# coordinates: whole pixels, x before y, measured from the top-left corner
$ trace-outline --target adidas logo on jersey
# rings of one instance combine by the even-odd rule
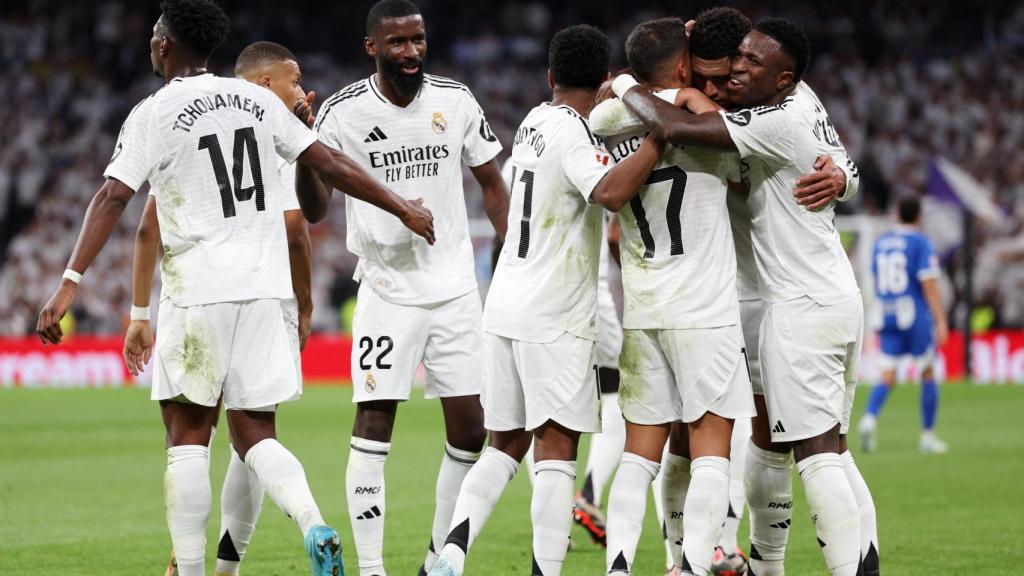
[[[781,421],[777,421],[776,425],[773,427],[772,432],[775,433],[785,433],[785,429]]]
[[[375,504],[372,508],[357,516],[356,519],[359,520],[366,520],[378,518],[383,515],[382,514],[378,507]]]
[[[375,142],[387,140],[387,137],[380,128],[375,126],[364,141],[364,143]]]

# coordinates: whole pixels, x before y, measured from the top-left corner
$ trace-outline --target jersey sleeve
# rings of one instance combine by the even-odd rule
[[[319,140],[326,145],[338,150],[342,150],[341,131],[340,121],[338,112],[330,105],[324,105],[320,109],[314,123],[314,129]]]
[[[794,145],[793,127],[796,123],[787,109],[781,106],[747,109],[732,112],[720,111],[727,129],[742,158],[754,156],[773,162],[786,162],[791,158]]]
[[[467,116],[463,140],[462,159],[465,164],[471,167],[477,167],[495,158],[502,149],[501,144],[489,125],[482,109],[472,96],[467,94],[468,101],[464,105],[467,111]]]
[[[278,154],[289,163],[294,163],[298,157],[311,145],[317,140],[317,135],[301,121],[275,96],[271,96],[268,100],[268,110],[273,114],[275,123],[274,136],[275,148]]]
[[[927,237],[920,236],[915,261],[915,272],[917,279],[921,281],[938,278],[940,274],[940,268],[938,258],[930,241]]]
[[[570,182],[582,195],[589,202],[592,191],[606,174],[615,164],[602,141],[593,135],[586,121],[582,117],[574,116],[567,120],[563,135],[565,142],[562,147],[562,167],[565,175]]]
[[[277,173],[284,192],[283,197],[283,211],[300,210],[300,206],[295,189],[296,164],[290,163],[279,157]]]
[[[149,179],[153,171],[160,163],[163,153],[160,137],[155,126],[153,111],[153,97],[149,97],[134,108],[122,125],[111,160],[103,173],[104,177],[117,179],[136,192]]]

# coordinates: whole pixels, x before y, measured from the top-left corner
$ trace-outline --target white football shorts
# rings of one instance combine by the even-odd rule
[[[815,437],[840,424],[840,433],[848,433],[857,381],[864,320],[862,300],[859,294],[843,302],[824,307],[807,298],[769,304],[765,313],[760,336],[760,356],[764,390],[773,442],[790,442]]]
[[[485,332],[484,388],[481,399],[485,415],[485,426],[488,430],[505,431],[520,429],[532,430],[551,420],[571,430],[586,433],[601,432],[600,397],[594,354],[595,343],[566,332],[551,343],[535,343],[509,339]]]
[[[424,365],[426,375],[425,398],[454,397],[480,394],[483,352],[482,339],[482,307],[479,293],[475,290],[448,301],[423,305],[398,305],[382,299],[367,282],[360,284],[353,321],[353,342],[351,364],[354,403],[381,400],[408,400],[419,365]]]
[[[295,300],[258,299],[254,300],[179,307],[167,299],[160,303],[151,396],[153,400],[165,400],[182,397],[195,404],[214,407],[223,394],[225,410],[269,410],[282,402],[297,399],[302,392],[301,361],[299,352],[297,304]]]
[[[741,323],[746,353],[746,359],[753,392],[757,395],[764,395],[762,380],[759,351],[760,331],[762,322],[767,305],[766,301],[759,299],[753,300],[743,300],[739,301]]]
[[[694,422],[708,412],[730,419],[754,416],[755,412],[750,382],[743,351],[744,343],[740,325],[703,329],[626,329],[620,360],[620,381],[619,400],[624,419],[635,424],[654,425],[681,420],[687,423]]]

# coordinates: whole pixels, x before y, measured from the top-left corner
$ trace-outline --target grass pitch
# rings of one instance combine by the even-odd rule
[[[170,547],[163,511],[164,436],[158,409],[144,390],[19,390],[0,390],[0,575],[162,575]],[[881,420],[880,453],[858,456],[858,463],[873,492],[879,515],[882,567],[888,575],[977,574],[1015,574],[1024,560],[1024,387],[974,387],[951,385],[943,387],[938,431],[953,447],[949,455],[928,456],[917,453],[917,388],[902,387],[894,393]],[[387,469],[388,501],[385,556],[391,575],[414,575],[424,555],[431,524],[435,475],[444,447],[439,404],[416,399],[401,406]],[[283,407],[280,417],[280,438],[303,463],[324,516],[343,534],[348,574],[357,575],[357,564],[345,510],[344,473],[354,409],[347,388],[309,388],[301,401]],[[471,553],[466,573],[495,576],[527,573],[530,567],[529,483],[521,474],[510,486]],[[242,568],[242,575],[309,574],[297,527],[268,500]],[[798,478],[786,572],[793,575],[826,574]],[[665,554],[651,505],[634,572],[641,576],[661,574]],[[574,528],[575,549],[566,560],[565,575],[602,575],[604,551],[592,546],[583,531]],[[224,429],[216,437],[211,466],[214,484],[214,508],[208,532],[208,572],[212,572],[219,513],[219,489],[226,467],[227,435]],[[746,522],[740,540],[746,545]]]

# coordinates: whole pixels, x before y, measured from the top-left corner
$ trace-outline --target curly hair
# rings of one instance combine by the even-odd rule
[[[792,58],[794,66],[794,83],[799,82],[807,69],[811,58],[811,45],[803,29],[797,25],[785,19],[772,17],[763,19],[757,22],[754,29],[776,40],[781,46],[784,52]]]
[[[630,67],[637,79],[646,82],[652,81],[660,68],[671,58],[685,52],[687,47],[685,24],[680,18],[668,17],[644,22],[636,26],[629,35],[625,44],[626,57]]]
[[[164,24],[171,37],[193,55],[205,59],[209,57],[213,50],[225,41],[230,31],[230,20],[221,8],[212,0],[162,0],[160,7]]]
[[[420,9],[414,4],[408,0],[380,0],[372,6],[368,14],[367,19],[366,30],[367,36],[372,36],[383,20],[388,19],[421,14]]]
[[[735,55],[738,47],[746,35],[753,27],[751,20],[735,8],[727,7],[718,7],[703,11],[697,17],[689,40],[691,54],[699,58],[707,60],[715,60]]]
[[[607,77],[611,58],[611,47],[607,36],[597,28],[586,24],[581,24],[568,27],[557,32],[551,40],[548,57],[548,65],[555,83],[561,87],[572,88],[597,89]]]

